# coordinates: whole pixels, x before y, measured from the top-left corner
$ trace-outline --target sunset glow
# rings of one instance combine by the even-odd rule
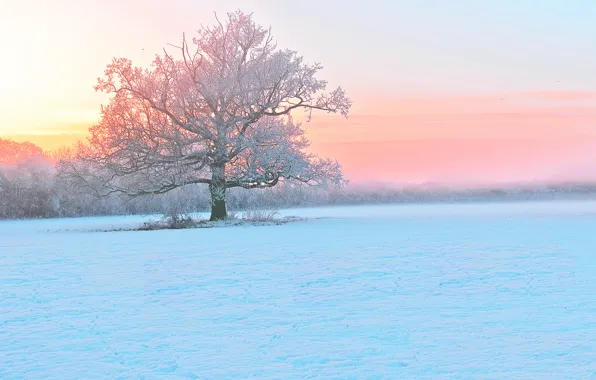
[[[182,33],[192,34],[199,25],[211,22],[213,15],[240,8],[254,12],[256,20],[271,26],[280,46],[298,50],[308,61],[324,63],[324,74],[333,86],[341,84],[355,101],[349,119],[317,113],[307,128],[314,152],[338,159],[352,181],[411,182],[468,182],[596,179],[596,128],[596,59],[593,48],[596,44],[596,4],[582,0],[573,7],[563,7],[561,0],[520,5],[512,0],[484,6],[472,1],[428,2],[429,7],[416,7],[413,3],[374,1],[361,5],[305,1],[304,11],[285,9],[280,3],[252,1],[171,1],[107,1],[41,0],[6,4],[0,16],[0,44],[4,56],[0,63],[0,137],[32,142],[50,151],[85,137],[87,129],[98,121],[100,105],[109,99],[92,88],[113,56],[122,56],[144,66],[169,43],[178,44]],[[414,25],[413,20],[428,20],[428,26]],[[305,11],[317,3],[317,12]]]

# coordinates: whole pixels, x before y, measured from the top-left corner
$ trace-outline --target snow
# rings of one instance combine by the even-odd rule
[[[596,251],[596,201],[477,204],[369,206],[286,210],[281,214],[308,217],[307,221],[282,225],[139,232],[94,232],[99,228],[135,226],[150,217],[122,217],[0,222],[0,379],[138,379],[269,378],[530,379],[596,378]]]

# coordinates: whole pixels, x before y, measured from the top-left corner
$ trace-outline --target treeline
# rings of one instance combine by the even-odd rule
[[[59,157],[44,153],[33,145],[26,143],[19,147],[17,143],[0,139],[0,219],[44,218],[159,213],[170,215],[210,210],[210,196],[207,186],[197,185],[177,189],[162,195],[131,198],[114,194],[104,197],[98,197],[87,191],[69,186],[57,175],[56,166]],[[432,185],[392,187],[372,186],[348,186],[341,189],[321,189],[296,185],[282,184],[272,188],[247,190],[239,188],[229,190],[227,199],[229,210],[265,209],[335,205],[426,202],[455,202],[511,200],[535,200],[573,198],[587,198],[596,199],[596,184],[558,184],[552,185],[479,189],[457,189]]]

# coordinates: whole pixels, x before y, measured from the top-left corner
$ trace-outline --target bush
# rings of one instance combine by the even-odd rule
[[[198,226],[201,222],[192,218],[191,216],[187,215],[172,215],[168,216],[164,216],[161,220],[145,222],[142,226],[137,229],[143,231],[155,230],[168,229],[179,229],[194,228]]]
[[[242,220],[254,222],[271,222],[275,220],[279,216],[279,212],[275,210],[262,210],[254,209],[245,211],[242,217]]]

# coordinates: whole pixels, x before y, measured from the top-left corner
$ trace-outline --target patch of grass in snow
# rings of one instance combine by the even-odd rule
[[[285,217],[281,217],[277,211],[265,210],[249,210],[240,215],[235,212],[229,213],[228,219],[219,221],[212,221],[194,218],[189,215],[164,216],[161,220],[153,220],[145,222],[142,226],[131,228],[122,228],[103,230],[99,230],[103,232],[124,231],[146,231],[176,229],[203,228],[249,226],[263,226],[280,225],[304,220],[306,219],[293,216]]]
[[[246,210],[240,219],[245,221],[256,222],[272,222],[278,220],[280,213],[276,210],[260,210],[255,209],[251,210]]]

